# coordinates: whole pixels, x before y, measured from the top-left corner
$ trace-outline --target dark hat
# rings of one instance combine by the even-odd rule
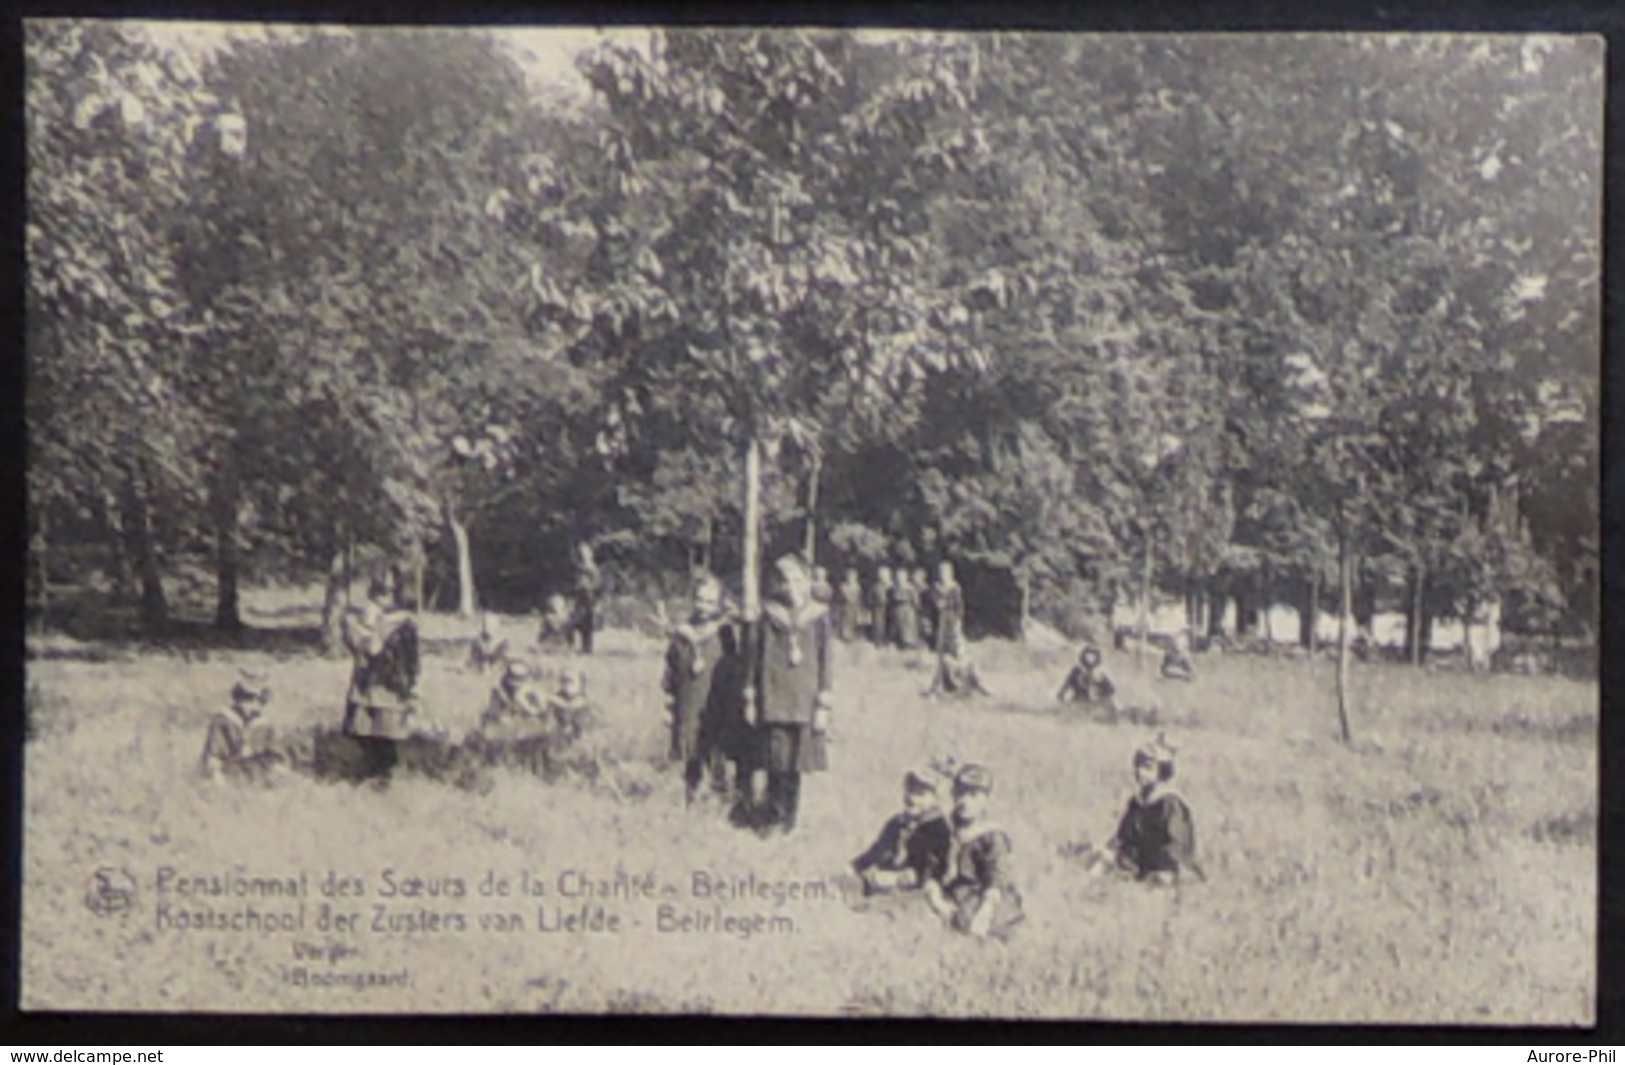
[[[1086,645],[1081,650],[1079,654],[1079,661],[1092,664],[1101,662],[1101,653],[1098,648],[1092,645]]]
[[[905,773],[904,782],[905,792],[925,792],[936,793],[938,789],[938,774],[930,769],[914,768]]]
[[[990,770],[983,766],[975,764],[968,764],[961,768],[955,777],[953,789],[955,794],[973,791],[991,792],[993,785],[993,778]]]
[[[537,671],[532,664],[522,658],[511,658],[506,661],[504,669],[504,678],[519,681],[535,679]]]
[[[266,674],[260,671],[245,668],[240,671],[231,693],[233,700],[253,699],[263,701],[269,698],[271,691]]]
[[[1178,750],[1168,743],[1163,733],[1159,733],[1156,738],[1143,745],[1136,750],[1134,757],[1135,764],[1146,763],[1157,765],[1173,765]]]

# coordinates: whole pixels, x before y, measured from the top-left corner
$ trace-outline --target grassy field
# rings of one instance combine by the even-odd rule
[[[1069,653],[987,642],[976,650],[996,699],[952,706],[924,702],[925,664],[870,649],[842,649],[831,772],[808,779],[799,833],[766,840],[727,827],[715,809],[682,807],[679,776],[666,765],[658,694],[659,646],[645,635],[611,631],[585,666],[606,724],[590,741],[615,768],[616,785],[500,774],[486,795],[407,777],[383,791],[286,775],[261,789],[204,784],[191,776],[208,720],[244,663],[269,669],[276,693],[269,717],[281,730],[336,721],[347,667],[289,643],[273,652],[106,648],[50,637],[32,640],[28,678],[34,734],[27,748],[21,1005],[25,1008],[390,1012],[580,1011],[1581,1024],[1594,1020],[1598,697],[1595,685],[1548,677],[1487,677],[1376,666],[1356,670],[1355,747],[1338,745],[1329,664],[1205,657],[1198,685],[1154,682],[1123,655],[1107,656],[1131,703],[1154,707],[1181,755],[1177,785],[1193,806],[1208,881],[1166,892],[1086,878],[1057,851],[1064,842],[1108,836],[1130,782],[1130,754],[1151,730],[1060,713],[1051,701]],[[1013,834],[1029,919],[1008,945],[945,933],[920,905],[863,912],[839,899],[729,904],[729,912],[790,916],[795,931],[739,936],[659,932],[652,904],[612,901],[606,908],[639,923],[612,934],[496,931],[290,935],[159,930],[155,873],[357,874],[376,892],[382,874],[464,878],[469,898],[428,900],[432,908],[533,913],[535,904],[480,898],[475,885],[487,871],[554,882],[567,869],[599,878],[646,873],[686,894],[694,870],[772,880],[836,879],[896,803],[903,770],[941,753],[988,764],[997,776],[993,813]],[[469,626],[429,617],[424,703],[458,732],[478,717],[487,683],[458,669]],[[408,987],[296,986],[285,979],[295,940],[357,948],[359,954],[311,970],[410,972]],[[134,909],[97,917],[83,903],[91,872],[104,865],[129,870],[139,887]],[[261,596],[247,618],[253,625],[311,625],[304,602]]]

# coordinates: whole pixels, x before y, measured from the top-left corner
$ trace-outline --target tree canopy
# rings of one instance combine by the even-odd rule
[[[537,90],[496,31],[298,29],[232,37],[203,57],[159,47],[137,23],[36,21],[27,24],[29,480],[36,541],[106,544],[102,567],[162,620],[166,579],[197,563],[215,575],[218,623],[235,624],[237,578],[342,578],[354,552],[426,553],[441,605],[530,607],[564,580],[571,543],[595,541],[628,587],[693,564],[737,567],[745,447],[759,448],[765,536],[836,566],[956,560],[1019,585],[1032,611],[1068,626],[1155,587],[1193,603],[1236,595],[1242,615],[1277,598],[1310,604],[1345,547],[1362,582],[1426,621],[1504,601],[1531,626],[1593,626],[1596,617],[1601,60],[1590,42],[1546,37],[1096,36],[685,29],[609,38],[578,58],[585,103]]]

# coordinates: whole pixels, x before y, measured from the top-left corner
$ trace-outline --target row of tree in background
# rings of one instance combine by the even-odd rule
[[[569,580],[570,544],[593,542],[612,579],[631,589],[698,563],[737,573],[747,508],[759,506],[767,550],[808,546],[831,568],[955,559],[969,580],[1005,582],[1016,606],[1070,630],[1153,588],[1184,597],[1199,624],[1228,599],[1242,628],[1269,602],[1293,601],[1312,619],[1346,595],[1356,614],[1403,603],[1415,631],[1496,608],[1525,631],[1589,630],[1596,619],[1601,63],[1585,42],[1473,37],[1112,37],[687,30],[609,39],[579,57],[586,99],[536,89],[500,37],[470,30],[258,30],[199,57],[159,46],[135,24],[45,21],[27,25],[29,476],[36,596],[96,569],[161,624],[177,577],[201,564],[212,574],[219,626],[239,626],[238,581],[327,578],[335,606],[353,558],[423,557],[440,606],[531,608]]]

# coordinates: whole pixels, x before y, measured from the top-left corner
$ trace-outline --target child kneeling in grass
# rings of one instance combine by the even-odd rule
[[[221,778],[237,781],[259,781],[264,779],[280,759],[273,747],[271,729],[258,721],[271,699],[271,690],[264,673],[244,668],[232,689],[230,710],[216,714],[210,723],[199,765],[200,775],[206,779]]]

